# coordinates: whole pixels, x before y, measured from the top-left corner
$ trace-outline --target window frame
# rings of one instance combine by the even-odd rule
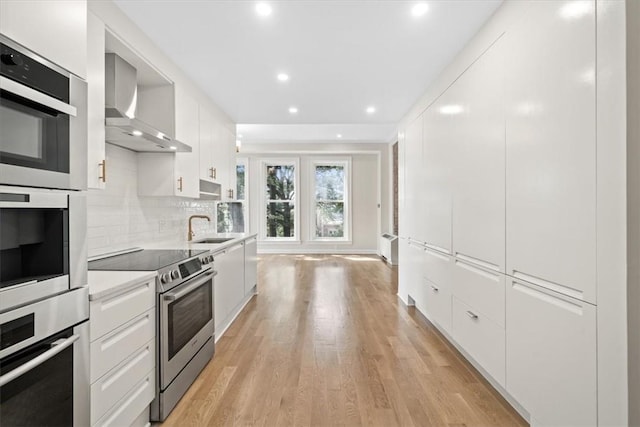
[[[237,190],[237,165],[243,165],[245,169],[244,188],[244,199],[238,199],[230,201],[224,201],[220,200],[215,202],[215,214],[216,234],[220,233],[217,227],[218,221],[218,205],[222,203],[232,203],[236,202],[241,203],[243,212],[244,226],[244,230],[243,234],[249,234],[251,229],[250,225],[249,208],[248,208],[250,198],[249,191],[249,159],[245,157],[236,157],[236,163],[234,167],[236,175],[236,187],[234,190],[237,198],[238,193]]]
[[[318,243],[338,243],[351,244],[352,240],[351,229],[352,231],[351,187],[352,161],[352,157],[343,157],[339,158],[314,158],[310,160],[309,181],[309,240]],[[344,167],[345,174],[344,179],[344,196],[342,200],[344,204],[343,215],[344,219],[343,230],[343,237],[320,237],[316,236],[316,171],[316,166],[340,166]]]
[[[262,241],[273,243],[281,242],[282,243],[301,243],[300,228],[300,210],[301,206],[300,199],[300,162],[298,157],[289,157],[287,158],[264,158],[260,160],[261,167],[260,168],[260,214],[261,216],[259,230],[259,234]],[[294,206],[296,206],[294,210],[294,237],[267,237],[267,204],[271,201],[266,197],[267,175],[267,168],[271,166],[294,166]]]

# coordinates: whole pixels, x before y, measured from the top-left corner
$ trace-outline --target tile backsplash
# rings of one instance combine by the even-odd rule
[[[108,171],[108,179],[105,190],[89,190],[87,199],[88,213],[88,248],[89,256],[93,256],[160,241],[186,241],[188,216],[195,214],[203,214],[211,217],[211,223],[204,220],[197,220],[192,223],[197,234],[211,233],[215,232],[215,202],[175,197],[155,197],[137,196],[137,153],[107,143],[106,152]]]

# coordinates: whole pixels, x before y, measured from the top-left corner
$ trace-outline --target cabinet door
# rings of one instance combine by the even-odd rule
[[[455,155],[452,159],[454,175],[453,182],[453,248],[456,254],[461,254],[479,260],[495,271],[505,271],[505,144],[504,121],[504,65],[501,41],[498,41],[461,76],[449,90],[453,106],[460,106],[451,110],[453,147]]]
[[[408,288],[408,293],[414,301],[415,305],[421,310],[425,311],[426,295],[426,291],[424,285],[424,276],[423,261],[424,247],[420,244],[409,240],[408,244],[407,259],[408,268],[407,272]]]
[[[422,228],[422,220],[420,201],[419,196],[422,191],[422,149],[422,115],[407,127],[405,135],[405,180],[404,199],[405,203],[404,212],[404,220],[403,229],[406,236],[420,241],[424,241],[424,234]]]
[[[452,249],[451,245],[452,209],[452,187],[451,183],[452,153],[451,116],[458,110],[449,93],[445,94],[423,114],[423,151],[422,160],[418,166],[422,176],[417,192],[420,198],[419,208],[420,206],[419,219],[422,223],[421,229],[423,235],[421,239],[431,246],[450,254]]]
[[[232,265],[231,272],[230,291],[231,305],[231,309],[234,310],[238,309],[245,296],[245,275],[244,271],[245,261],[244,242],[240,242],[229,249],[228,256]]]
[[[595,306],[523,282],[511,281],[507,287],[506,322],[506,351],[507,391],[518,400],[537,422],[543,425],[597,425],[596,356],[596,311]]]
[[[227,152],[228,175],[227,182],[228,190],[226,195],[229,200],[237,200],[237,183],[236,158],[237,154],[236,149],[236,136],[235,131],[225,127],[224,133],[225,135],[225,144]]]
[[[229,158],[228,133],[223,123],[217,120],[214,123],[213,146],[213,164],[217,172],[215,181],[221,184],[222,196],[221,194],[222,200],[229,200],[229,177],[231,165],[230,166]]]
[[[258,260],[257,253],[257,237],[249,238],[245,243],[245,248],[244,271],[245,276],[244,281],[244,291],[245,295],[249,294],[257,285],[257,264]]]
[[[506,69],[506,212],[507,274],[522,273],[558,284],[563,293],[593,303],[596,298],[596,175],[595,40],[595,2],[579,2],[583,7],[576,9],[574,1],[549,2],[523,2],[527,19],[507,35],[509,60]]]
[[[87,75],[87,2],[83,0],[66,0],[50,1],[46,0],[20,1],[14,0],[8,1],[2,0],[0,4],[0,33],[23,45],[43,57],[86,80]]]
[[[106,165],[105,138],[105,27],[103,22],[93,14],[89,12],[87,16],[87,83],[88,87],[87,96],[88,135],[87,142],[88,164],[88,188],[95,189],[104,189],[106,181]]]
[[[438,323],[446,332],[451,333],[452,317],[452,286],[451,282],[452,266],[452,258],[442,253],[426,248],[423,255],[424,284],[426,295],[425,311],[429,318]]]
[[[176,180],[181,180],[176,195],[184,197],[199,198],[199,173],[198,175],[200,138],[199,133],[199,114],[197,102],[190,96],[178,87],[175,87],[175,128],[176,138],[192,147],[192,152],[188,153],[176,153],[176,164],[175,168]]]
[[[214,268],[217,274],[214,280],[214,314],[215,332],[216,340],[220,338],[225,321],[230,310],[230,295],[229,284],[232,279],[232,264],[229,260],[228,255],[224,252],[214,255]]]
[[[215,168],[213,159],[214,157],[214,134],[215,130],[213,117],[202,105],[199,112],[200,116],[199,126],[200,144],[199,171],[200,180],[201,179],[214,182],[217,182],[217,171]]]

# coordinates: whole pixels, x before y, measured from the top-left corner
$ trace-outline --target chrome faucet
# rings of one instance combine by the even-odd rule
[[[193,215],[189,217],[188,222],[188,235],[187,239],[188,241],[192,241],[193,237],[195,234],[192,227],[192,221],[194,218],[198,218],[205,219],[210,222],[211,221],[209,216],[203,215]]]

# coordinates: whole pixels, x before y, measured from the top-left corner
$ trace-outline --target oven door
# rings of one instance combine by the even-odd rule
[[[0,315],[0,420],[3,426],[84,426],[89,424],[89,379],[88,311],[87,290],[74,291]]]
[[[23,185],[48,188],[73,189],[82,189],[86,186],[86,125],[81,121],[86,120],[84,109],[86,103],[81,97],[86,97],[86,83],[72,76],[69,81],[70,85],[70,96],[78,102],[79,107],[73,106],[8,78],[0,75],[0,152],[0,183],[10,185]],[[79,164],[79,157],[84,157],[84,165]],[[84,172],[84,176],[75,176]]]
[[[164,390],[202,347],[214,334],[213,280],[216,273],[210,270],[174,288],[170,291],[160,295],[161,318],[160,333],[160,388]]]
[[[83,193],[40,190],[23,191],[24,189],[0,186],[0,312],[54,295],[66,290],[87,285],[86,237],[86,197]]]

